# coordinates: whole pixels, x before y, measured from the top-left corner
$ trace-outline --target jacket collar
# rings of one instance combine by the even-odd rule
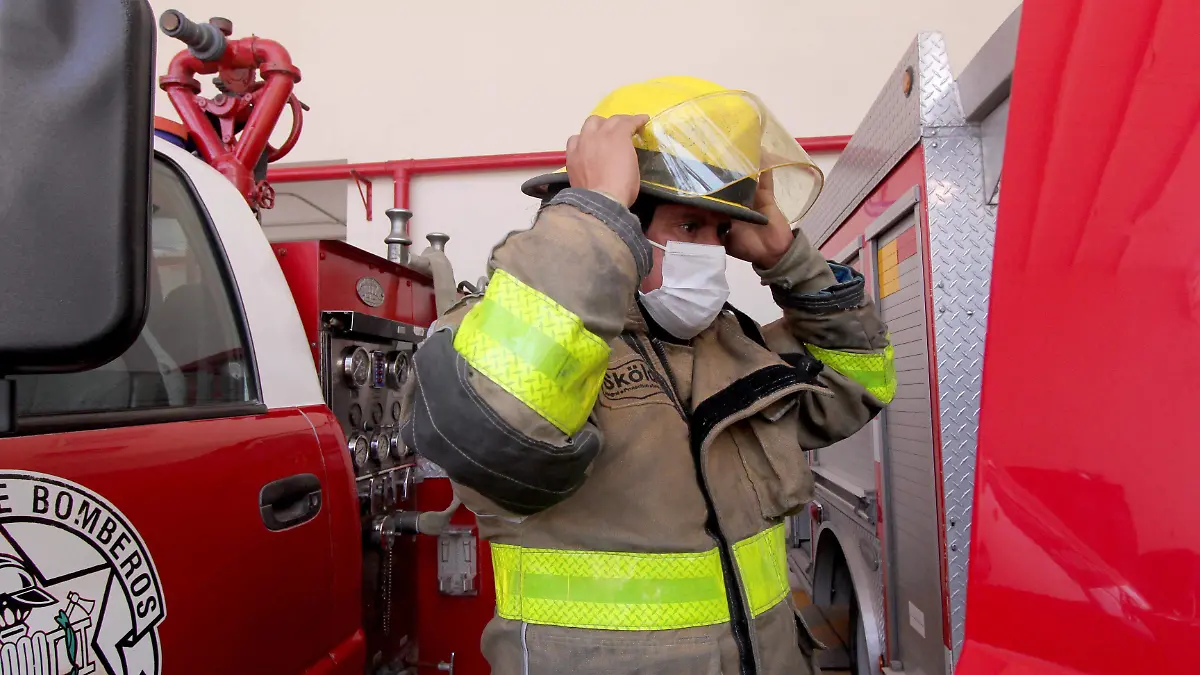
[[[710,326],[689,341],[679,340],[665,331],[646,313],[639,300],[633,303],[626,317],[624,332],[647,335],[663,342],[693,346],[692,396],[693,406],[698,406],[706,399],[759,371],[772,366],[787,365],[778,355],[763,346],[760,331],[751,319],[728,304]]]

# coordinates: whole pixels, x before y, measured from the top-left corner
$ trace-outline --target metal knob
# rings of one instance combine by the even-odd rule
[[[444,252],[446,243],[450,240],[450,236],[446,234],[438,232],[426,234],[426,238],[433,249]]]
[[[387,256],[390,261],[405,264],[409,262],[409,248],[412,243],[409,231],[409,221],[413,214],[409,209],[395,208],[389,208],[385,212],[391,222],[390,232],[384,240],[387,246]]]

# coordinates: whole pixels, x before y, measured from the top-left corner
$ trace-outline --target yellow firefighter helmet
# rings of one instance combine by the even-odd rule
[[[754,210],[754,197],[760,175],[772,171],[776,204],[791,223],[799,220],[815,200],[823,184],[823,173],[755,95],[691,77],[672,76],[624,86],[607,95],[591,113],[605,118],[619,114],[650,116],[650,120],[633,139],[639,162],[641,192],[661,199],[698,206],[745,221],[765,224],[766,218]],[[528,180],[521,188],[526,194],[543,199],[569,184],[565,168]]]

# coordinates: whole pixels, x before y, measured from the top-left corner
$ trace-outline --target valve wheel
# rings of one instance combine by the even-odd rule
[[[276,194],[274,188],[265,180],[257,182],[257,204],[260,209],[274,209],[275,201]]]

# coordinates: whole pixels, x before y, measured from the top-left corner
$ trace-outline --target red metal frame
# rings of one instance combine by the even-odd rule
[[[379,162],[316,165],[295,167],[271,167],[268,176],[275,183],[339,180],[353,180],[356,175],[363,178],[392,178],[394,185],[394,207],[407,209],[410,204],[410,188],[412,177],[419,175],[483,172],[522,169],[559,168],[565,164],[565,152],[558,151],[438,158],[395,160]],[[839,152],[845,149],[851,136],[797,137],[798,142],[809,152]]]
[[[952,648],[952,633],[945,512],[945,490],[940,409],[940,382],[938,378],[936,330],[932,288],[932,260],[927,208],[919,208],[920,244],[923,248],[922,257],[925,309],[926,313],[928,373],[930,387],[931,431],[934,456],[934,479],[936,503],[940,584],[941,588],[943,644],[948,650]],[[920,181],[921,205],[927,205],[929,198],[926,182]],[[923,168],[925,164],[924,149],[919,147],[914,153]]]
[[[272,248],[287,281],[301,318],[315,363],[320,367],[319,349],[320,313],[324,310],[350,310],[424,327],[429,326],[436,317],[432,280],[409,268],[379,257],[340,241],[325,240],[276,243]],[[356,282],[365,276],[372,276],[384,289],[385,303],[378,307],[367,306],[357,295]]]

